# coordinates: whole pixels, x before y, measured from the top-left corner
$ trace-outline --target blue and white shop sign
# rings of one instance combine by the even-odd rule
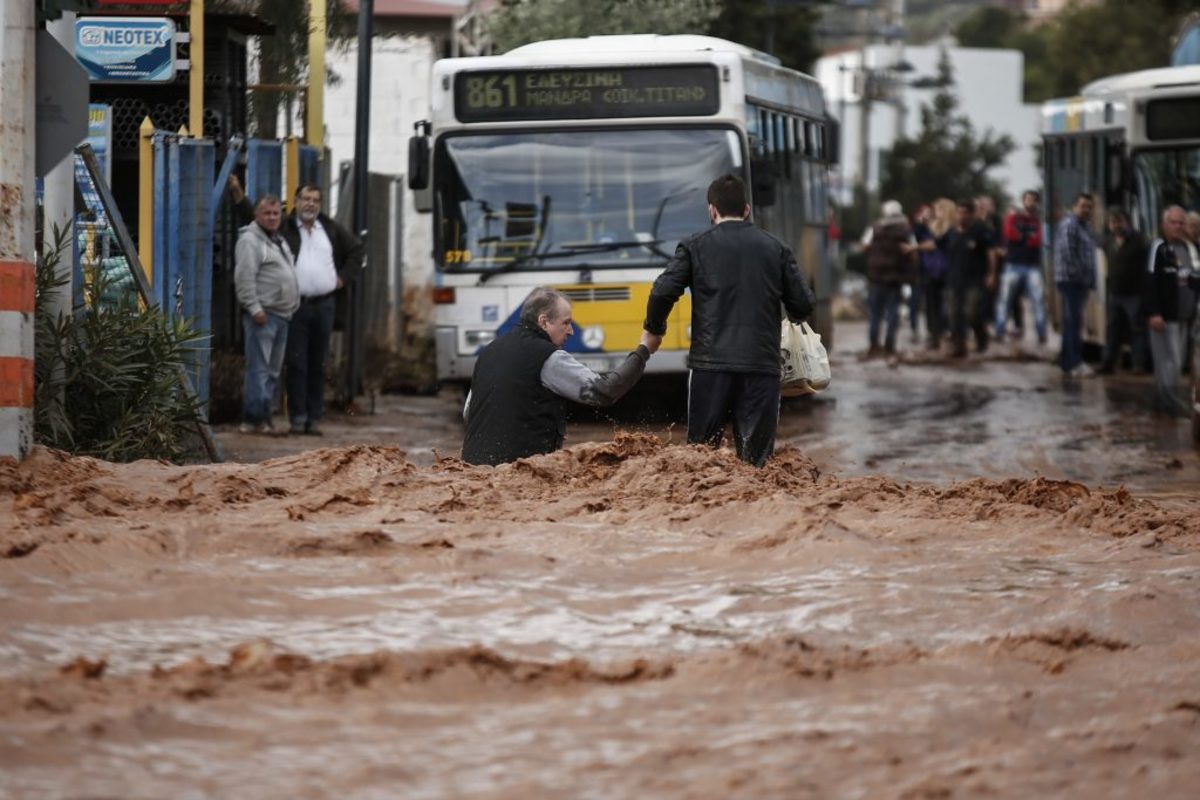
[[[176,70],[175,49],[176,26],[173,20],[167,18],[147,17],[80,17],[75,22],[75,57],[88,73],[92,82],[169,82],[175,79]]]

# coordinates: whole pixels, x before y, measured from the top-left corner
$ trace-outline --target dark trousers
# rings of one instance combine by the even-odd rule
[[[734,444],[739,458],[760,468],[773,453],[780,408],[780,378],[779,374],[740,373],[692,370],[689,381],[688,418],[688,443],[719,446],[727,423],[732,419]]]
[[[334,321],[335,309],[334,294],[329,294],[318,300],[304,300],[293,316],[288,331],[286,365],[287,405],[291,426],[316,425],[323,416],[326,375],[325,368]]]
[[[1145,370],[1148,365],[1148,344],[1146,324],[1140,313],[1141,301],[1140,295],[1121,295],[1110,293],[1107,298],[1107,320],[1103,368],[1110,370],[1115,368],[1123,343],[1131,344],[1133,368],[1137,370]]]
[[[909,284],[910,292],[907,302],[910,329],[914,337],[918,334],[919,320],[919,316],[922,303],[922,286],[920,282],[914,282]]]
[[[974,332],[977,350],[983,352],[988,347],[988,322],[990,305],[988,301],[989,294],[981,281],[969,281],[949,287],[947,291],[950,309],[952,342],[956,350],[961,351],[966,348],[966,339],[968,327]]]
[[[1060,366],[1064,372],[1070,372],[1083,363],[1083,347],[1082,342],[1085,302],[1089,291],[1088,287],[1079,284],[1059,282],[1058,287],[1062,303],[1062,346]]]
[[[868,288],[869,340],[872,349],[877,349],[879,345],[880,328],[886,324],[884,348],[892,353],[895,349],[897,329],[899,322],[899,310],[902,299],[902,285],[871,282]]]
[[[945,282],[944,278],[927,277],[923,289],[927,329],[931,344],[939,344],[947,329],[946,311]]]

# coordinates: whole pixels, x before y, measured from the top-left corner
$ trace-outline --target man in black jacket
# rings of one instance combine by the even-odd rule
[[[287,352],[287,402],[292,434],[321,435],[320,422],[323,415],[327,359],[336,310],[336,293],[352,280],[362,264],[364,248],[362,242],[343,226],[321,212],[321,188],[305,184],[296,191],[293,213],[285,220],[281,231],[295,258],[296,273],[302,303],[289,324]]]
[[[595,406],[608,406],[620,399],[639,379],[651,354],[659,347],[647,333],[617,369],[599,376],[561,348],[574,331],[570,303],[560,292],[546,288],[535,289],[524,301],[518,325],[488,345],[478,357],[463,413],[467,426],[462,458],[470,464],[497,465],[533,455],[549,453],[562,447],[565,436],[565,399]]]
[[[773,452],[779,411],[781,303],[791,321],[799,322],[811,314],[815,301],[789,248],[748,221],[750,211],[743,182],[736,175],[725,175],[711,183],[707,196],[711,228],[680,243],[665,270],[655,282],[648,301],[644,327],[656,348],[665,332],[670,311],[685,289],[691,288],[692,300],[688,426],[688,442],[718,446],[731,416],[736,453],[743,460],[761,467]]]
[[[1126,212],[1119,206],[1109,208],[1107,220],[1109,235],[1104,244],[1107,260],[1106,296],[1107,302],[1105,346],[1103,362],[1098,371],[1103,374],[1113,373],[1125,342],[1131,344],[1134,370],[1145,369],[1147,348],[1146,326],[1141,309],[1142,277],[1146,270],[1149,244],[1141,233],[1131,228]]]
[[[1160,407],[1167,413],[1180,416],[1191,416],[1190,404],[1183,399],[1178,387],[1186,346],[1186,335],[1196,303],[1196,292],[1200,291],[1200,267],[1186,238],[1186,210],[1173,204],[1162,212],[1162,237],[1151,243],[1148,269],[1143,275],[1143,310],[1147,318],[1157,394]]]

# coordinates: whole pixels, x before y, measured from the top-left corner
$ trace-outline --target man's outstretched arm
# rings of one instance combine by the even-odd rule
[[[635,385],[643,373],[651,352],[648,340],[650,334],[643,334],[642,341],[615,370],[601,374],[594,372],[565,351],[559,350],[552,354],[543,365],[541,372],[541,381],[544,386],[564,398],[592,406],[605,406],[614,404]]]

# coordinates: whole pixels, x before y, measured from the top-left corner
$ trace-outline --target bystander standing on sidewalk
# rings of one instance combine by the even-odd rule
[[[1041,266],[1042,229],[1039,214],[1040,196],[1037,191],[1029,190],[1022,194],[1022,208],[1011,210],[1003,220],[1002,235],[1005,255],[999,290],[995,305],[995,324],[997,337],[1003,341],[1010,312],[1020,308],[1022,297],[1027,297],[1032,307],[1038,343],[1043,346],[1047,343],[1047,327]]]
[[[1132,368],[1143,372],[1147,367],[1147,343],[1145,317],[1142,310],[1142,275],[1146,271],[1149,246],[1145,236],[1130,227],[1128,216],[1122,208],[1114,206],[1108,210],[1108,236],[1105,242],[1107,262],[1106,295],[1107,299],[1106,316],[1107,320],[1104,359],[1099,371],[1108,375],[1115,370],[1123,346],[1129,343],[1132,353]]]
[[[307,184],[297,189],[295,212],[285,220],[282,230],[283,236],[294,256],[301,304],[289,323],[286,360],[287,370],[286,385],[290,432],[294,434],[321,435],[320,422],[323,417],[327,359],[335,318],[337,292],[352,280],[361,267],[364,249],[362,242],[343,226],[322,213],[320,187]]]
[[[1179,385],[1190,321],[1196,305],[1196,292],[1200,290],[1200,275],[1194,246],[1190,246],[1186,236],[1186,211],[1175,204],[1164,210],[1161,221],[1162,237],[1151,243],[1149,265],[1143,280],[1143,298],[1153,359],[1157,401],[1165,413],[1190,417],[1191,407],[1180,394]]]
[[[1062,301],[1062,348],[1060,364],[1064,375],[1072,377],[1084,377],[1092,375],[1093,371],[1084,363],[1082,349],[1083,313],[1088,293],[1096,286],[1096,245],[1088,226],[1094,210],[1094,199],[1090,193],[1081,193],[1076,196],[1071,213],[1064,216],[1056,231],[1053,244],[1055,281]]]
[[[968,199],[959,201],[956,211],[958,224],[945,235],[945,249],[949,264],[947,279],[948,304],[951,321],[951,357],[960,358],[967,356],[967,328],[973,330],[977,352],[982,353],[988,349],[988,333],[991,305],[988,301],[989,290],[995,286],[997,253],[992,232],[988,226],[976,218],[974,201]]]
[[[890,356],[895,354],[903,285],[914,281],[915,241],[912,230],[899,201],[889,200],[882,204],[883,216],[870,227],[862,239],[866,250],[868,286],[869,346],[867,357],[874,357],[883,354]],[[880,327],[884,327],[883,346],[880,347]]]
[[[299,305],[299,294],[292,254],[279,233],[282,211],[280,200],[272,195],[264,195],[255,206],[255,220],[241,229],[235,252],[235,289],[242,311],[246,365],[243,394],[243,432],[275,433],[271,418],[272,406],[285,355],[289,320]]]

